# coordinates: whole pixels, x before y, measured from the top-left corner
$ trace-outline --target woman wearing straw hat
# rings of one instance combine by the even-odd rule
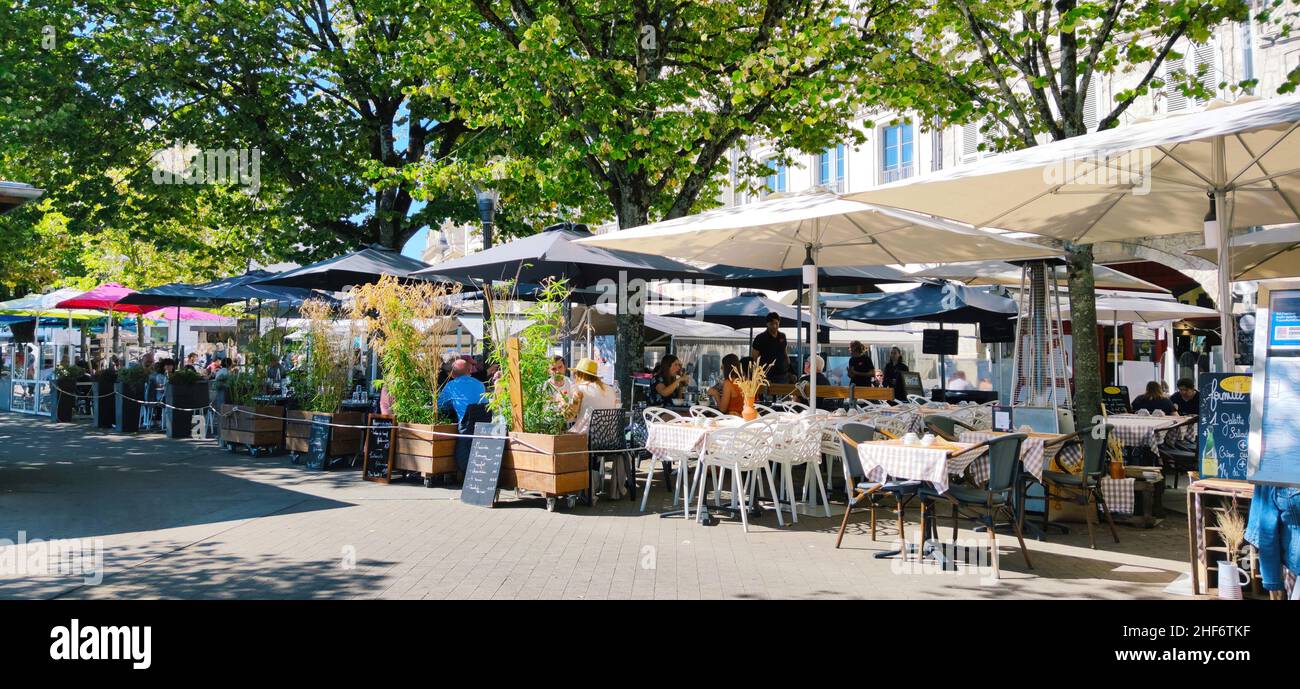
[[[597,409],[614,409],[621,408],[621,402],[616,391],[599,377],[597,362],[588,358],[582,358],[571,370],[573,381],[571,396],[574,424],[571,430],[575,433],[587,433],[591,411]]]

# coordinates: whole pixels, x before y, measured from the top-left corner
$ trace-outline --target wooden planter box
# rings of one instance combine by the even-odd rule
[[[438,424],[434,425],[403,423],[398,422],[397,427],[393,469],[418,472],[426,476],[448,474],[458,472],[455,460],[455,437],[432,436],[429,431],[457,435],[459,427],[455,424]]]
[[[263,405],[247,406],[224,404],[221,410],[220,432],[222,441],[228,444],[241,444],[250,447],[273,447],[281,445],[284,437],[284,424],[285,408],[281,406]],[[236,409],[245,412],[253,412],[262,416],[256,416],[246,413],[236,413]],[[267,416],[279,418],[264,418]]]
[[[500,487],[534,491],[551,496],[577,493],[588,490],[590,479],[587,435],[570,433],[555,435],[511,432],[500,476]]]
[[[288,452],[305,453],[310,451],[311,420],[313,416],[329,416],[332,423],[360,426],[366,426],[366,414],[361,412],[337,412],[332,414],[297,410],[290,410],[285,413],[284,447]],[[326,454],[331,457],[359,454],[362,450],[364,430],[360,428],[340,428],[330,427]]]

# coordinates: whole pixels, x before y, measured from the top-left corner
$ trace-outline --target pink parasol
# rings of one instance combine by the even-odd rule
[[[186,307],[146,307],[155,309],[144,314],[144,317],[157,320],[186,321],[202,321],[226,324],[233,324],[235,319],[208,311]]]
[[[72,309],[91,309],[127,313],[144,313],[158,308],[154,306],[127,304],[118,305],[119,300],[136,291],[117,283],[105,283],[88,291],[57,303],[55,308]]]

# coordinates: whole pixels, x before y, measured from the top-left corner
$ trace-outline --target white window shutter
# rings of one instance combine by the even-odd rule
[[[979,158],[979,143],[980,135],[978,123],[969,123],[961,126],[961,144],[960,148],[961,160],[964,163],[971,162]]]
[[[1097,94],[1098,88],[1095,82],[1091,82],[1084,100],[1082,117],[1085,128],[1089,131],[1095,131],[1099,123],[1099,110]]]
[[[1170,113],[1184,111],[1188,105],[1187,99],[1175,82],[1183,77],[1179,74],[1184,71],[1184,58],[1168,58],[1165,62],[1165,81],[1166,111]]]
[[[1217,51],[1212,41],[1206,44],[1196,45],[1194,51],[1198,81],[1212,94],[1218,94],[1219,73],[1217,59]],[[1198,103],[1203,104],[1209,101],[1198,99]]]

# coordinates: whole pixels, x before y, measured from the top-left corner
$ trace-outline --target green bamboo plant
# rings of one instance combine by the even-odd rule
[[[306,357],[302,368],[303,372],[294,381],[300,407],[307,412],[333,413],[337,411],[350,386],[351,356],[349,338],[339,335],[335,328],[338,318],[337,310],[330,304],[322,300],[307,300],[300,308],[300,313],[309,323],[304,337],[303,348]]]
[[[556,397],[549,384],[552,346],[560,339],[564,326],[562,304],[570,293],[565,280],[548,280],[541,285],[535,300],[522,316],[529,323],[517,336],[520,342],[519,362],[523,412],[524,433],[558,434],[563,432],[566,424],[565,405]],[[491,333],[495,344],[490,359],[502,373],[489,398],[488,405],[494,416],[510,419],[514,403],[509,394],[508,375],[509,367],[506,343],[510,337],[511,316],[507,313],[508,304],[516,300],[515,283],[502,283],[484,291],[489,308]]]

